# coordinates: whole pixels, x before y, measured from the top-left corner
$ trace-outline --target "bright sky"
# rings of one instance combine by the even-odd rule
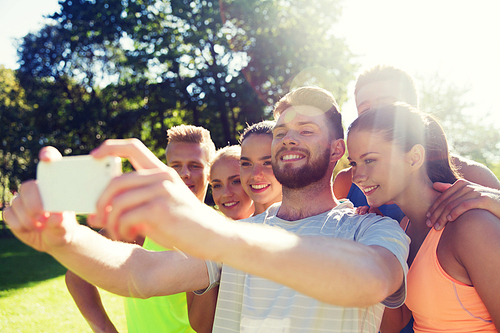
[[[43,15],[51,14],[59,9],[58,0],[0,0],[0,65],[4,65],[6,68],[17,69],[17,52],[12,39],[23,37],[30,32],[37,32],[40,28],[44,26]]]
[[[421,0],[417,1],[403,0],[343,0],[343,12],[340,23],[335,26],[336,35],[344,37],[351,51],[359,55],[358,62],[362,64],[361,71],[380,63],[392,64],[406,70],[413,75],[430,76],[437,72],[444,78],[460,87],[470,86],[471,90],[464,98],[476,105],[470,112],[483,119],[488,112],[495,115],[490,118],[500,129],[500,111],[496,106],[496,98],[500,85],[500,23],[498,16],[500,12],[500,1],[494,0]],[[0,64],[4,64],[7,68],[17,68],[15,49],[12,44],[12,38],[25,36],[28,32],[36,32],[43,24],[42,15],[50,14],[59,9],[58,0],[0,0]],[[342,108],[347,125],[356,115],[353,99],[353,84],[350,84],[348,92],[350,99]]]
[[[470,112],[482,118],[488,112],[493,114],[492,120],[500,129],[500,110],[496,99],[500,85],[500,21],[498,17],[500,10],[500,1],[494,0],[469,1],[465,0],[343,0],[343,12],[340,23],[337,27],[337,35],[344,36],[351,51],[361,56],[358,62],[362,64],[361,71],[381,63],[390,64],[401,68],[414,75],[432,76],[435,72],[448,81],[460,87],[471,87],[470,92],[464,96],[468,102],[472,102],[475,106]],[[350,100],[342,107],[346,120],[356,115],[353,99],[354,82],[348,92]]]

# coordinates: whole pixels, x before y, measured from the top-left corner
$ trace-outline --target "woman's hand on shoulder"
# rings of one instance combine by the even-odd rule
[[[361,215],[372,213],[377,214],[375,215],[385,216],[379,209],[375,207],[365,206],[358,206],[360,207],[355,207],[355,210],[356,214]]]

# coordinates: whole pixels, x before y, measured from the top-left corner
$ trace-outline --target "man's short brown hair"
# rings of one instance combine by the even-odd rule
[[[342,124],[342,120],[338,105],[333,95],[328,91],[318,87],[308,86],[298,88],[290,92],[281,98],[276,104],[273,111],[274,118],[277,120],[283,111],[291,107],[304,105],[308,106],[312,106],[317,108],[324,112],[327,119],[330,125],[332,135],[331,138],[335,140],[344,138],[344,130]]]
[[[207,129],[199,126],[187,125],[178,125],[180,126],[175,126],[167,130],[168,141],[167,148],[170,143],[180,142],[191,143],[196,143],[201,145],[205,150],[207,154],[208,161],[212,160],[215,154],[215,145],[211,138],[210,133]]]
[[[398,101],[406,103],[418,109],[418,93],[414,79],[409,73],[399,68],[388,65],[378,65],[365,71],[358,76],[355,86],[355,96],[359,91],[359,90],[370,83],[384,81],[393,81],[398,84],[399,90],[394,92],[398,98]]]

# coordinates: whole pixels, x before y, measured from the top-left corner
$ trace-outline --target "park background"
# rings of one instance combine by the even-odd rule
[[[162,159],[166,142],[165,129],[183,123],[201,125],[210,130],[217,147],[236,143],[240,132],[247,124],[270,118],[273,103],[292,88],[310,83],[331,90],[341,106],[345,128],[356,116],[352,90],[356,76],[365,69],[381,63],[398,66],[415,76],[420,93],[420,108],[439,117],[449,138],[453,152],[485,164],[500,176],[500,113],[497,108],[500,68],[499,22],[496,17],[500,9],[499,1],[427,0],[416,1],[398,0],[258,0],[178,0],[170,1],[148,0],[0,0],[0,162],[0,207],[7,203],[22,181],[34,177],[38,150],[45,145],[53,145],[67,155],[85,154],[108,138],[138,137]],[[66,290],[63,279],[64,269],[47,256],[25,248],[2,227],[0,235],[0,332],[19,332],[90,331]],[[123,325],[121,302],[116,296],[104,293],[105,301],[119,325]]]

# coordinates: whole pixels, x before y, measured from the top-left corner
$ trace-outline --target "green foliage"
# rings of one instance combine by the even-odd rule
[[[24,174],[30,172],[29,166],[32,160],[33,141],[34,137],[32,116],[32,110],[27,104],[25,100],[25,92],[20,86],[13,71],[2,66],[0,66],[0,167],[0,207],[11,198],[12,192],[16,190]]]
[[[454,84],[448,82],[436,74],[435,76],[425,79],[420,78],[421,89],[420,100],[421,109],[427,112],[434,114],[439,120],[447,136],[450,147],[450,151],[455,154],[466,157],[492,167],[497,158],[500,154],[500,132],[490,123],[485,123],[468,112],[473,105],[467,101],[466,96],[470,89],[466,87],[459,87]]]
[[[186,123],[204,126],[210,130],[217,146],[236,143],[238,134],[246,124],[270,118],[270,106],[291,88],[306,84],[319,85],[331,90],[341,103],[346,99],[346,86],[357,67],[351,63],[352,56],[343,41],[335,38],[330,28],[340,15],[339,2],[323,0],[278,2],[254,0],[250,1],[180,0],[170,1],[148,0],[123,1],[115,0],[91,1],[60,1],[61,11],[51,16],[53,23],[44,27],[38,33],[25,35],[19,47],[20,67],[17,75],[26,93],[27,104],[33,108],[35,140],[40,145],[52,144],[66,153],[86,153],[106,138],[139,137],[159,155],[166,144],[165,131],[169,126]]]
[[[302,85],[319,85],[333,92],[340,104],[346,100],[346,87],[358,67],[352,63],[352,56],[343,41],[335,38],[331,27],[340,15],[339,1],[315,0],[268,1],[254,0],[177,0],[171,1],[149,0],[109,0],[97,1],[74,0],[60,2],[61,10],[50,17],[54,20],[37,32],[26,35],[19,43],[19,69],[16,73],[0,68],[0,122],[2,137],[0,149],[0,175],[3,188],[15,191],[22,180],[34,177],[38,151],[42,146],[53,145],[64,154],[85,154],[108,138],[139,137],[158,157],[163,158],[166,144],[166,131],[169,127],[184,123],[202,126],[210,130],[217,147],[237,143],[238,136],[245,126],[269,118],[272,105],[289,90]],[[9,191],[3,191],[2,202],[8,201]]]

